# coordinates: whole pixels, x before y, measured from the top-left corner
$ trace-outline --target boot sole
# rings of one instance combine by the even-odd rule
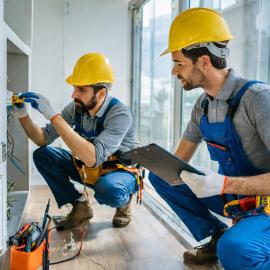
[[[203,261],[197,260],[199,261],[194,261],[186,259],[184,259],[184,263],[193,264],[200,265],[213,264],[217,262],[218,260],[218,258],[214,258],[216,259],[210,259]]]
[[[57,225],[56,223],[56,230],[58,231],[62,231],[75,228],[82,224],[84,222],[91,219],[93,216],[86,218],[82,220],[77,224],[72,226],[60,226],[59,224]]]
[[[112,222],[112,224],[114,228],[119,228],[126,227],[131,221],[131,220],[127,223],[122,223]]]

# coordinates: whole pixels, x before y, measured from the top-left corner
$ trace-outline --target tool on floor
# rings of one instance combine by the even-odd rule
[[[9,245],[11,246],[13,245],[18,246],[22,245],[25,239],[25,234],[26,236],[28,232],[30,227],[30,223],[25,224],[15,235],[9,237]]]
[[[48,213],[50,205],[50,198],[47,204],[45,212],[43,218],[41,230],[42,230],[39,236],[34,244],[34,247],[38,247],[44,239],[46,232],[48,229],[48,223],[50,219],[50,215],[49,217]]]
[[[69,254],[73,251],[73,252],[77,250],[77,247],[75,241],[73,237],[73,233],[71,231],[69,235],[69,240],[65,243],[62,249],[62,254],[65,256]]]
[[[49,250],[50,234],[53,229],[56,229],[50,227],[51,223],[51,218],[49,214],[50,200],[49,200],[46,207],[43,218],[41,227],[38,222],[32,222],[24,225],[14,236],[10,237],[9,242],[11,246],[10,267],[11,270],[35,270],[41,266],[43,270],[49,270],[49,266],[59,264],[70,261],[80,256],[81,253],[90,261],[95,264],[106,270],[109,269],[91,258],[84,254],[82,252],[83,241],[86,234],[87,227],[87,223],[81,225],[80,242],[78,249],[77,248],[73,237],[73,233],[70,233],[69,241],[66,245],[66,250],[71,251],[78,250],[75,254],[68,258],[58,261],[50,262]]]
[[[27,252],[31,252],[31,250],[35,250],[33,248],[36,241],[40,235],[42,230],[41,229],[38,223],[33,223],[31,226],[31,228],[26,238],[26,241],[24,251]]]
[[[43,218],[42,226],[37,222],[32,222],[24,225],[15,235],[10,237],[9,242],[11,246],[10,267],[11,270],[35,270],[42,265],[44,270],[48,270],[50,265],[49,254],[49,231],[51,218],[48,213],[50,205],[50,200],[49,200],[46,207]]]

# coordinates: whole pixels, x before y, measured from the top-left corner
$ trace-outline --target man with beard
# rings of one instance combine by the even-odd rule
[[[33,123],[24,106],[20,108],[15,107],[12,114],[18,118],[28,137],[35,143],[41,147],[34,151],[33,156],[36,167],[48,184],[55,198],[59,208],[70,202],[73,206],[72,210],[66,217],[54,219],[58,229],[67,229],[78,226],[82,221],[93,218],[93,212],[84,195],[76,190],[70,179],[81,183],[85,183],[94,190],[96,200],[101,204],[105,204],[117,209],[112,222],[114,227],[122,227],[128,225],[131,220],[131,210],[130,206],[132,194],[136,192],[136,176],[125,167],[119,168],[119,156],[121,152],[133,149],[136,145],[134,130],[134,120],[130,109],[108,93],[115,79],[108,58],[99,53],[89,53],[79,58],[71,75],[65,81],[73,86],[74,90],[72,95],[73,101],[63,108],[62,113],[57,113],[51,105],[48,99],[39,94],[30,92],[23,93],[19,96],[29,103],[51,122],[42,128]],[[71,151],[47,146],[60,136]]]
[[[205,244],[188,251],[184,252],[184,262],[203,264],[219,259],[225,269],[233,270],[250,269],[270,269],[270,226],[269,207],[266,202],[260,204],[256,199],[256,195],[270,195],[270,119],[269,115],[270,107],[270,86],[261,82],[248,80],[239,76],[233,69],[226,69],[226,58],[229,52],[227,44],[233,37],[226,22],[220,14],[212,9],[200,8],[193,8],[180,13],[174,20],[170,29],[168,49],[164,53],[171,53],[174,64],[172,72],[181,82],[184,90],[189,91],[199,87],[205,91],[197,100],[194,106],[190,120],[176,152],[177,157],[189,162],[202,140],[206,142],[211,158],[219,163],[219,169],[218,173],[209,170],[205,170],[205,175],[199,175],[183,171],[180,176],[184,183],[177,186],[170,186],[152,173],[148,174],[150,181],[159,194],[169,205],[186,225],[198,242],[211,235],[211,240]],[[230,229],[212,214],[209,210],[223,216],[227,216],[233,219],[235,224]]]

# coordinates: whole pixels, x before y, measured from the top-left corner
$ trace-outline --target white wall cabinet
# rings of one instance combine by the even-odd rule
[[[31,78],[30,74],[31,66],[32,25],[33,11],[33,0],[0,0],[0,74],[0,98],[1,102],[0,111],[0,140],[1,144],[0,159],[1,162],[0,167],[0,249],[2,254],[7,249],[6,242],[9,235],[13,234],[17,230],[29,192],[30,180],[30,168],[29,141],[23,132],[19,122],[11,116],[7,110],[7,89],[16,93],[21,91],[25,91],[31,87]],[[7,181],[15,182],[15,190],[10,196],[15,200],[12,210],[12,218],[7,222],[6,212],[7,208],[6,199],[7,201]]]

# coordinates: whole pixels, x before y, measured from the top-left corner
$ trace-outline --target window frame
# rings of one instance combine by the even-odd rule
[[[137,134],[139,132],[140,122],[140,116],[138,104],[140,101],[141,72],[140,74],[142,59],[141,60],[142,50],[142,13],[143,5],[151,0],[140,1],[138,5],[134,6],[132,19],[133,21],[133,28],[132,35],[133,39],[132,56],[133,56],[131,88],[132,92],[131,96],[132,100],[132,108],[135,114]],[[194,245],[194,240],[185,226],[177,216],[158,195],[146,182],[146,187],[144,199],[144,203],[173,231],[179,236],[182,237],[183,242]],[[184,92],[177,79],[173,79],[174,98],[173,119],[173,144],[176,148],[183,131],[182,123],[183,125],[184,99]],[[260,64],[263,59],[262,52],[262,25],[259,25],[258,31],[256,33],[257,37],[256,42],[259,49],[256,56],[255,70],[254,79],[260,80],[263,79],[269,82],[270,74],[270,70],[266,70],[263,74]],[[266,0],[260,0],[257,2],[255,0],[251,1],[236,0],[236,3],[221,10],[223,12],[228,12],[241,6],[244,6],[256,2],[258,6],[259,14],[263,17],[263,7]],[[191,0],[187,1],[180,1],[172,0],[172,5],[174,5],[174,9],[176,14],[190,7]],[[199,6],[207,6],[207,1],[201,0],[203,1],[199,1]],[[245,76],[250,77],[248,74],[249,70],[243,70]],[[268,60],[268,67],[270,64],[270,52],[267,56]],[[256,23],[262,23],[260,19],[256,18]],[[228,222],[228,220],[219,217],[223,221]],[[235,66],[228,61],[229,65],[227,66]],[[270,33],[265,37],[269,39]],[[211,164],[211,166],[215,167],[215,163]],[[221,0],[219,0],[219,4],[221,7]],[[270,40],[269,42],[268,51],[270,47]],[[188,241],[184,241],[183,239],[189,239]],[[244,65],[245,68],[248,65]]]
[[[131,104],[135,119],[136,136],[139,136],[140,120],[140,107],[139,105],[141,101],[141,77],[142,53],[143,9],[144,5],[151,0],[146,0],[144,1],[139,1],[139,5],[134,5],[130,7],[132,11],[132,31],[131,36],[132,44],[131,53],[132,57],[131,72],[131,87],[132,91],[131,96]],[[151,185],[146,181],[145,186],[143,202],[170,230],[179,240],[185,247],[190,248],[197,244],[197,243],[184,224],[168,205],[156,193]],[[177,149],[181,134],[183,105],[182,103],[183,99],[183,91],[181,84],[176,79],[171,76],[172,86],[174,90],[173,115],[172,126],[173,130],[172,135],[172,140],[173,148]],[[181,11],[189,7],[189,1],[182,1],[172,0],[172,4],[173,16],[177,14]]]

